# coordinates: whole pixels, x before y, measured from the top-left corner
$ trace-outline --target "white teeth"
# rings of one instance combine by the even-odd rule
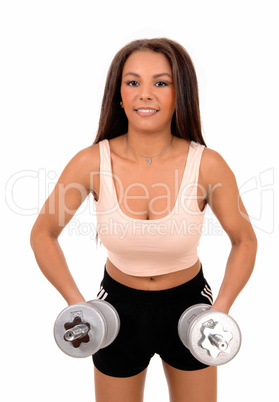
[[[156,110],[151,110],[153,109],[148,110],[144,109],[139,109],[136,111],[143,113],[153,113],[158,111]]]

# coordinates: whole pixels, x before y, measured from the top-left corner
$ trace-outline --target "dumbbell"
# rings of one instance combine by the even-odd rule
[[[111,344],[117,336],[120,328],[120,321],[119,316],[115,308],[109,303],[105,301],[97,299],[68,306],[58,316],[54,325],[54,337],[59,348],[65,353],[72,357],[83,358],[94,354],[100,349],[104,348]]]
[[[206,304],[196,304],[184,311],[181,316],[178,323],[178,333],[182,342],[190,351],[195,358],[206,365],[217,366],[225,364],[234,358],[240,349],[241,343],[241,333],[238,325],[232,317],[222,312],[210,310],[211,306]]]

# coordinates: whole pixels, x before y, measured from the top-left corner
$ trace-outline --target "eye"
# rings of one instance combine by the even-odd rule
[[[168,85],[166,82],[162,81],[159,81],[155,83],[155,86],[160,87],[164,87]]]
[[[138,82],[133,80],[134,81],[128,81],[127,84],[128,86],[135,87],[139,86],[139,83]]]

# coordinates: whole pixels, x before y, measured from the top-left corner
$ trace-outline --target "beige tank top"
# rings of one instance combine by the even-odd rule
[[[175,204],[173,210],[166,216],[162,218],[151,220],[136,219],[128,216],[121,210],[118,201],[112,173],[109,140],[99,141],[100,159],[100,184],[99,199],[95,203],[97,219],[97,231],[101,242],[107,250],[109,260],[124,273],[135,276],[152,276],[166,274],[185,269],[195,264],[198,259],[197,249],[202,232],[205,212],[206,208],[201,212],[198,205],[197,196],[199,169],[204,146],[192,141],[190,145],[184,172]]]

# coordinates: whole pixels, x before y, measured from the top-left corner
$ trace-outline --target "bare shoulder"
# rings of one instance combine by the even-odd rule
[[[77,152],[70,161],[68,165],[66,166],[76,168],[78,167],[82,169],[85,169],[86,172],[91,171],[95,171],[99,170],[100,161],[99,148],[99,144],[95,144],[85,148]]]
[[[219,172],[228,172],[226,173],[232,172],[229,166],[225,160],[220,153],[210,148],[205,147],[207,148],[204,148],[203,154],[201,162],[201,169],[210,173],[211,172],[215,174]]]
[[[99,145],[95,144],[85,148],[79,151],[73,156],[64,169],[60,177],[59,181],[65,184],[70,183],[79,183],[90,189],[90,177],[95,173],[99,172],[100,161],[99,150]]]
[[[218,168],[223,167],[226,165],[227,165],[224,159],[221,155],[221,154],[211,148],[205,147],[203,153],[202,159],[202,163],[205,167],[210,168]]]
[[[205,147],[203,152],[200,169],[203,176],[209,178],[214,179],[214,177],[217,179],[223,177],[223,178],[231,176],[235,176],[227,163],[220,153],[212,149]]]

